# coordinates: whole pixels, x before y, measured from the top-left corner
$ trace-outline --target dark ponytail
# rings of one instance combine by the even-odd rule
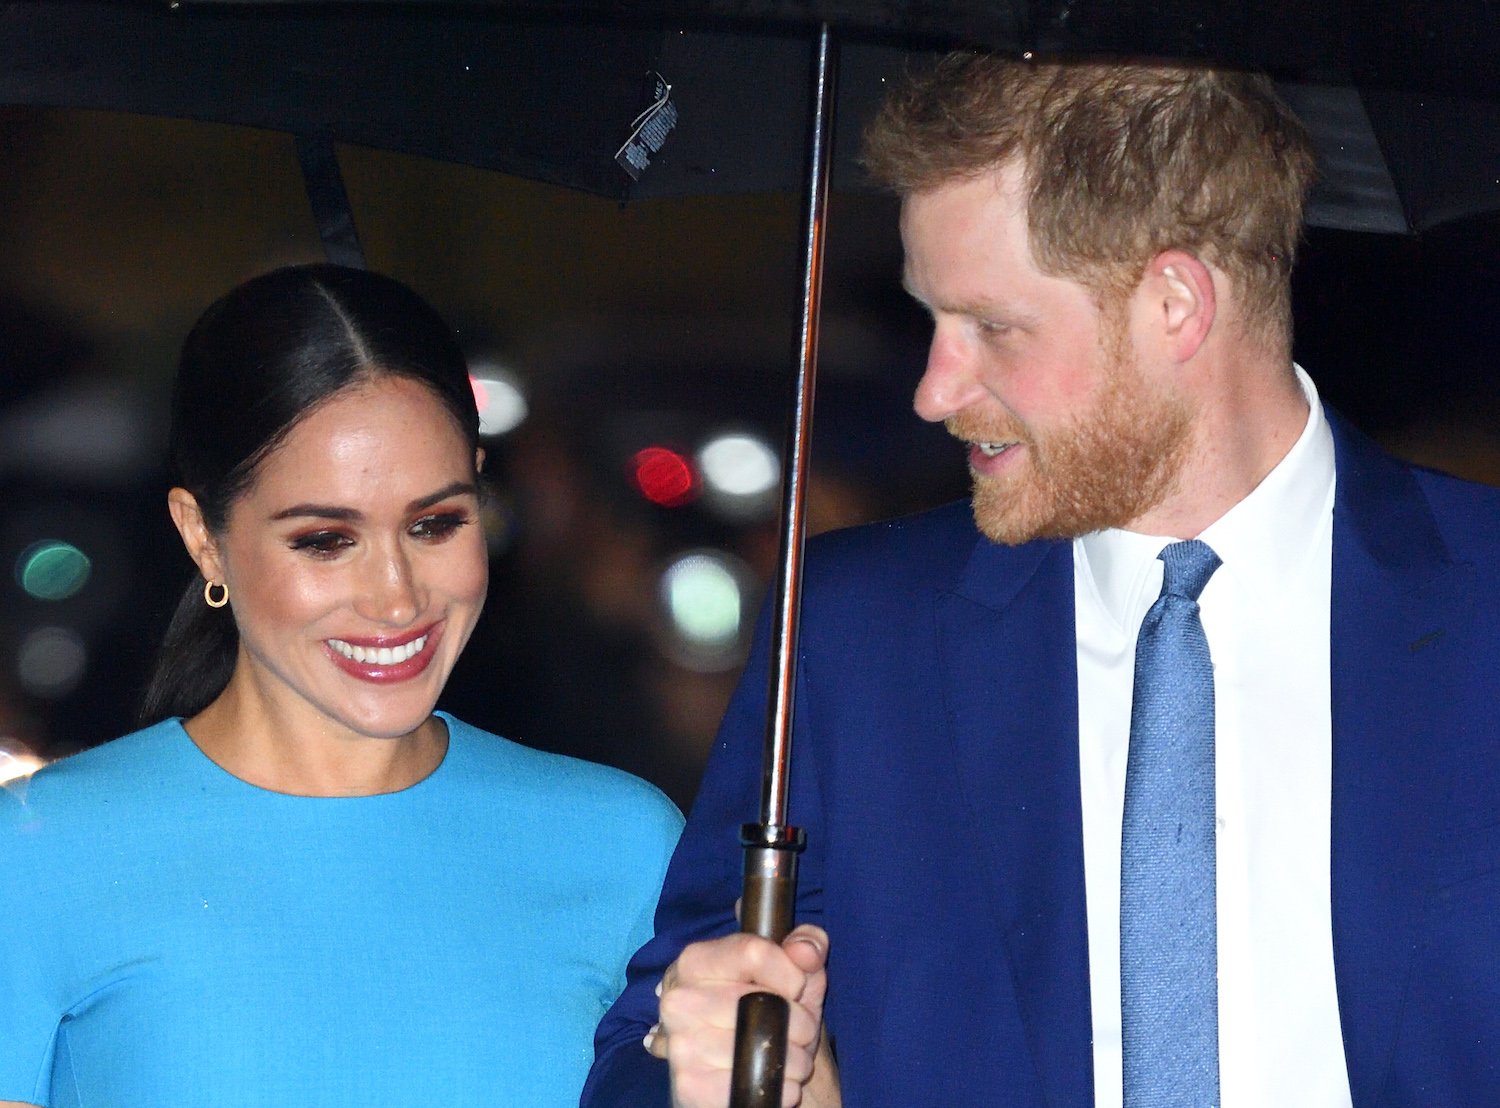
[[[259,466],[304,416],[343,390],[381,376],[405,376],[425,383],[448,410],[473,448],[478,444],[478,415],[463,355],[446,324],[429,305],[399,282],[371,272],[330,265],[307,265],[276,270],[239,285],[207,309],[185,340],[174,385],[169,458],[174,482],[193,495],[211,534],[222,535],[232,503],[252,482]],[[233,672],[239,643],[231,606],[215,610],[205,602],[202,577],[194,577],[177,605],[140,707],[142,726],[170,716],[195,716],[221,694]]]
[[[203,710],[223,691],[232,673],[237,655],[238,635],[230,609],[211,609],[204,601],[201,577],[188,583],[173,613],[138,713],[138,723],[144,725],[172,716],[190,717]]]

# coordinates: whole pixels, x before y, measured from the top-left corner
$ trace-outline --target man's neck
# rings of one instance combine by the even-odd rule
[[[1129,530],[1192,539],[1250,494],[1288,453],[1307,424],[1308,402],[1289,363],[1276,364],[1267,359],[1255,363],[1215,366],[1207,372],[1198,398],[1189,447],[1174,491],[1158,507],[1127,526]]]

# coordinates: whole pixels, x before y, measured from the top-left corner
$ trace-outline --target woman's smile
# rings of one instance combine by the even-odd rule
[[[351,676],[374,683],[390,683],[408,680],[423,673],[436,655],[436,648],[441,636],[442,623],[436,623],[413,636],[401,636],[395,641],[381,638],[359,639],[330,638],[325,640],[335,665]]]

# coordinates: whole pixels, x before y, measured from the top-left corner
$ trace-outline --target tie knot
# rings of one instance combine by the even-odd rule
[[[1190,540],[1171,544],[1164,548],[1158,556],[1164,565],[1162,595],[1177,595],[1196,601],[1209,580],[1222,563],[1211,547],[1199,540]]]

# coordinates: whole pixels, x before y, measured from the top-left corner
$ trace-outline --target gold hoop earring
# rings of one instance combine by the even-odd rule
[[[229,601],[229,591],[227,583],[217,583],[206,580],[204,590],[204,601],[210,608],[219,609],[227,605]],[[217,599],[212,595],[215,588],[222,590]]]

